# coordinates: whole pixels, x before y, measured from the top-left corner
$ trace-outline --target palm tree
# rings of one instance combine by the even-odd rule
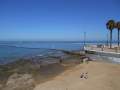
[[[119,48],[120,40],[120,35],[119,37],[120,33],[120,22],[117,22],[116,27],[118,30],[118,46]]]
[[[107,26],[107,30],[108,28],[110,32],[110,48],[112,48],[112,31],[114,28],[115,24],[114,20],[109,20],[106,25]]]

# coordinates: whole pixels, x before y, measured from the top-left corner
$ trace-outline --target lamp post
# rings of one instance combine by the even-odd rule
[[[84,48],[86,45],[86,32],[84,32]]]

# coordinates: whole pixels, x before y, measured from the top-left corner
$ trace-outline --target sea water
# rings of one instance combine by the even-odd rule
[[[53,54],[57,56],[58,55],[62,55],[62,51],[61,53],[60,50],[81,50],[82,46],[83,48],[83,43],[73,42],[40,42],[36,41],[38,42],[34,41],[1,41],[0,44],[0,64],[2,64],[16,60],[20,58],[27,57],[38,56],[36,55],[42,56],[46,56],[52,54],[53,56]]]

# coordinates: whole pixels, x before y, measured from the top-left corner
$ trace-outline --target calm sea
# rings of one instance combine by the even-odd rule
[[[29,57],[39,55],[44,56],[42,55],[46,56],[45,55],[53,54],[53,53],[57,55],[61,55],[63,53],[59,51],[60,49],[67,50],[81,50],[83,46],[83,43],[77,42],[44,42],[26,41],[23,42],[19,41],[1,41],[0,44],[0,64],[4,64],[4,63],[8,62],[21,58],[25,57]]]

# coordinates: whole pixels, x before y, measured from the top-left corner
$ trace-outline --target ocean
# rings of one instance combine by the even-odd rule
[[[83,46],[83,43],[79,42],[46,42],[30,41],[1,41],[0,44],[0,64],[4,64],[10,62],[21,58],[32,57],[39,55],[40,56],[47,56],[51,54],[57,56],[62,55],[63,53],[59,51],[62,50],[81,50]]]

